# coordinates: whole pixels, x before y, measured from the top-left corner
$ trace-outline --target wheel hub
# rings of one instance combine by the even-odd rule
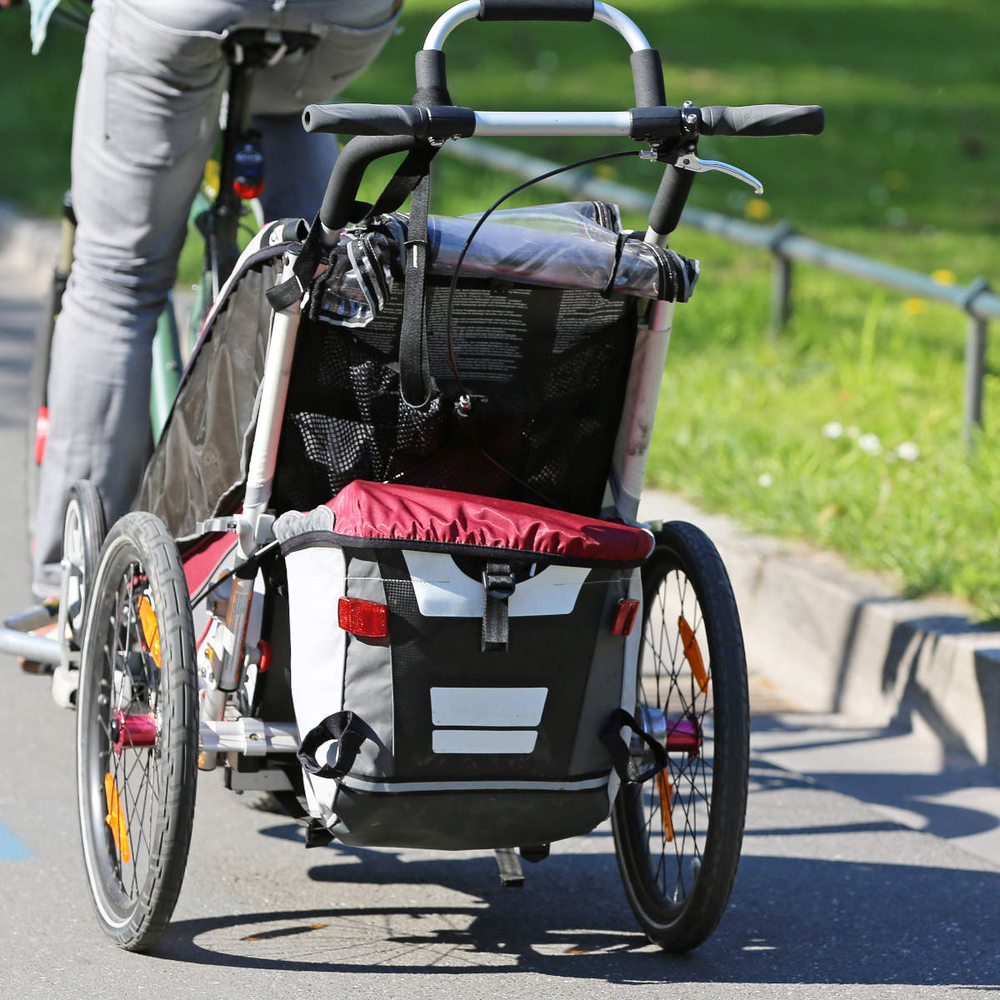
[[[157,729],[155,716],[151,714],[142,714],[126,715],[120,710],[115,712],[111,727],[111,733],[113,740],[113,750],[119,756],[125,748],[141,748],[152,747],[156,741]]]

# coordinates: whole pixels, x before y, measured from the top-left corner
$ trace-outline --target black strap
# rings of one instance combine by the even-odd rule
[[[509,647],[509,626],[508,599],[515,591],[515,577],[511,564],[506,562],[487,562],[482,574],[485,594],[482,630],[482,643],[481,648],[483,652],[506,652]]]
[[[412,408],[423,409],[429,402],[432,390],[424,312],[424,284],[428,252],[428,232],[427,227],[430,190],[430,174],[423,174],[413,192],[407,240],[404,245],[405,261],[403,314],[400,337],[400,391],[403,401]]]
[[[322,227],[317,213],[293,265],[293,273],[289,278],[267,290],[266,295],[269,303],[275,312],[280,312],[302,299],[312,280],[324,253],[324,247],[321,237]]]
[[[431,162],[441,147],[426,143],[409,152],[378,197],[374,205],[369,207],[363,221],[366,223],[376,221],[382,215],[396,211],[415,190],[422,179],[428,176]]]
[[[642,729],[632,715],[619,707],[612,715],[607,726],[600,736],[600,740],[611,756],[613,765],[623,784],[640,784],[648,780],[667,767],[667,755],[664,746]],[[654,766],[641,773],[638,772],[628,746],[620,735],[620,729],[627,725],[652,751],[655,762]]]
[[[351,711],[341,711],[326,717],[305,736],[296,755],[303,768],[310,773],[325,778],[335,778],[344,776],[353,765],[364,741],[367,737],[358,718]],[[331,741],[337,741],[336,757],[333,764],[320,765],[314,755],[321,745]]]

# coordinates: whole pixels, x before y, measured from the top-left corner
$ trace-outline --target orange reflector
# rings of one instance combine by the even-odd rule
[[[130,859],[130,849],[127,828],[123,814],[121,810],[118,792],[112,774],[108,771],[105,776],[104,782],[108,811],[106,822],[110,827],[114,841],[123,863],[128,863]]]
[[[683,615],[678,618],[678,625],[684,648],[684,655],[697,682],[702,693],[706,690],[708,682],[707,673],[697,640]]]
[[[387,609],[385,605],[369,601],[341,597],[338,606],[338,618],[340,627],[354,635],[365,638],[381,639],[388,637],[387,616]]]
[[[154,662],[157,669],[161,669],[161,658],[160,639],[158,631],[158,623],[150,602],[146,596],[141,596],[138,602],[138,613],[146,646]]]
[[[674,831],[672,823],[672,786],[664,771],[660,770],[656,776],[665,841],[670,842],[674,841]]]
[[[632,630],[640,607],[640,601],[635,599],[626,599],[619,602],[612,628],[612,634],[620,636],[628,636]]]

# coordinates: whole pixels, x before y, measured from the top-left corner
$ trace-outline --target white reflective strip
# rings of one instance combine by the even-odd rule
[[[469,577],[459,569],[449,554],[418,550],[404,550],[403,554],[421,615],[425,617],[482,617],[484,608],[484,592],[482,583]],[[535,576],[517,584],[514,595],[508,601],[508,613],[512,618],[544,615],[566,615],[573,611],[581,588],[590,571],[584,567],[550,566]]]
[[[425,617],[482,617],[484,608],[484,590],[481,582],[472,579],[464,574],[448,554],[404,549],[403,555],[414,590],[419,612]]]
[[[375,793],[402,793],[452,791],[456,792],[469,791],[584,791],[603,788],[608,784],[608,776],[571,781],[454,781],[422,782],[416,781],[386,782],[370,781],[349,776],[337,780],[340,785],[360,791]]]
[[[432,734],[432,751],[438,754],[529,754],[533,751],[537,738],[537,730],[435,730]]]
[[[432,722],[435,726],[537,726],[540,722],[548,691],[546,687],[522,688],[490,688],[432,687],[430,691]]]
[[[524,617],[544,615],[568,615],[573,611],[581,589],[590,571],[586,567],[556,566],[548,567],[535,576],[517,584],[514,593],[508,602],[509,617]]]

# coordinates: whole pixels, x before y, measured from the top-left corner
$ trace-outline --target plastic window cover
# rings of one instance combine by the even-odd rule
[[[664,250],[623,234],[618,206],[595,202],[574,202],[495,211],[475,236],[462,264],[460,277],[568,289],[583,289],[653,299],[688,300],[698,276],[699,264],[671,250]],[[407,216],[398,214],[384,217],[380,224],[349,229],[341,239],[342,253],[324,278],[324,294],[319,316],[348,326],[365,325],[379,310],[402,272]],[[430,216],[428,274],[450,279],[464,244],[480,215],[455,217]]]

